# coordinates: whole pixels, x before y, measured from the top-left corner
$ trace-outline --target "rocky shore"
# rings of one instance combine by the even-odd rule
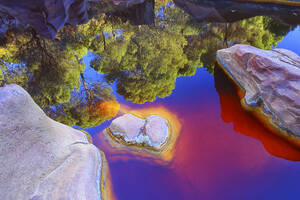
[[[107,168],[104,154],[99,151],[94,145],[89,142],[85,133],[59,123],[47,117],[44,113],[35,103],[27,92],[17,85],[8,85],[0,88],[0,163],[0,199],[10,200],[29,199],[35,200],[60,199],[72,199],[76,200],[89,199],[105,199],[108,185],[105,172]]]

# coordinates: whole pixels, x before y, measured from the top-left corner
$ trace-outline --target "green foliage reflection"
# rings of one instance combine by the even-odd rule
[[[112,83],[117,83],[117,93],[123,96],[127,100],[137,103],[142,103],[169,96],[175,87],[177,78],[183,76],[191,76],[195,74],[197,67],[204,67],[212,74],[214,69],[216,50],[239,43],[248,44],[264,49],[270,49],[290,31],[290,27],[280,24],[269,18],[260,16],[233,23],[215,24],[197,24],[184,12],[170,3],[166,7],[166,0],[157,1],[156,11],[162,11],[155,19],[155,24],[150,26],[134,26],[129,23],[111,15],[97,14],[97,6],[92,8],[93,18],[86,24],[75,27],[67,26],[60,31],[55,40],[51,41],[43,40],[30,29],[21,32],[15,31],[8,31],[0,48],[1,67],[0,76],[0,84],[16,83],[26,88],[38,104],[46,110],[52,117],[69,125],[79,125],[85,127],[93,126],[111,118],[114,114],[108,112],[100,114],[93,111],[105,102],[116,102],[108,85]],[[98,72],[105,74],[105,83],[99,83],[85,84],[83,73],[85,66],[80,60],[89,51],[97,55],[92,61],[92,67]],[[84,93],[79,87],[83,83]]]

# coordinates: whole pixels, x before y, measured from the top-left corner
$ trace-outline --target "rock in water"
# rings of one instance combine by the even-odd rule
[[[300,133],[300,57],[296,54],[288,50],[282,49],[275,49],[270,51],[258,49],[248,45],[236,45],[226,49],[219,50],[217,53],[218,62],[225,71],[245,92],[243,100],[244,105],[249,107],[249,108],[253,106],[260,107],[260,113],[262,113],[269,118],[272,125],[291,136],[293,136],[299,139]]]
[[[67,199],[80,200],[86,199],[91,200],[103,198],[103,193],[100,189],[104,183],[103,176],[104,158],[95,146],[89,143],[87,136],[82,132],[54,121],[46,116],[42,110],[38,107],[26,91],[17,85],[8,85],[0,89],[0,184],[0,199],[11,200],[22,200],[26,199],[39,200]]]
[[[167,120],[157,115],[152,115],[144,119],[139,118],[131,114],[126,114],[122,116],[113,120],[109,128],[110,131],[113,136],[122,140],[125,144],[141,146],[153,148],[156,150],[160,150],[166,142],[169,136],[169,129]]]
[[[163,118],[159,116],[155,115],[153,115],[146,118],[146,121],[144,129],[145,134],[148,135],[152,145],[156,147],[160,147],[163,143],[164,144],[168,137],[168,134],[169,130],[167,121]]]

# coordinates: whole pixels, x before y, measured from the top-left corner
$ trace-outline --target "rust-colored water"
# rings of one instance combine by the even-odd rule
[[[250,114],[244,111],[241,106],[233,84],[227,79],[221,71],[217,71],[215,76],[210,75],[203,69],[199,69],[194,77],[188,78],[182,78],[177,81],[176,89],[170,97],[142,105],[132,104],[119,99],[122,105],[126,104],[128,109],[151,109],[159,107],[163,107],[177,117],[181,126],[181,130],[175,146],[175,153],[171,162],[162,162],[158,159],[145,156],[129,151],[114,149],[110,146],[102,135],[102,131],[109,123],[88,130],[93,136],[94,143],[103,150],[107,158],[111,173],[113,189],[116,199],[123,200],[172,200],[193,199],[215,200],[234,199],[238,200],[285,199],[300,199],[299,181],[300,177],[300,162],[294,162],[300,160],[300,151],[277,136],[273,134]]]

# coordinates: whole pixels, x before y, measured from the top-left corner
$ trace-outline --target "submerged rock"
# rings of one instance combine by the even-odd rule
[[[167,141],[170,132],[167,120],[157,115],[152,115],[144,119],[139,118],[131,114],[126,114],[122,116],[113,120],[109,128],[110,132],[111,132],[112,136],[118,138],[124,142],[129,145],[134,145],[148,147],[153,148],[157,150],[161,149]]]
[[[219,50],[217,53],[217,58],[220,65],[237,84],[241,88],[245,91],[245,95],[243,99],[244,106],[248,108],[259,107],[259,112],[269,119],[269,122],[288,136],[293,136],[299,139],[300,133],[300,57],[296,54],[286,49],[263,50],[247,45],[236,45],[227,49]]]
[[[105,157],[94,145],[90,144],[86,135],[82,132],[57,122],[47,117],[44,113],[35,103],[26,91],[17,85],[8,85],[0,89],[0,163],[0,199],[10,200],[27,199],[37,200],[68,199],[80,200],[85,199],[103,199],[105,196],[105,191],[100,191],[100,188],[104,188],[105,182],[105,164]]]

